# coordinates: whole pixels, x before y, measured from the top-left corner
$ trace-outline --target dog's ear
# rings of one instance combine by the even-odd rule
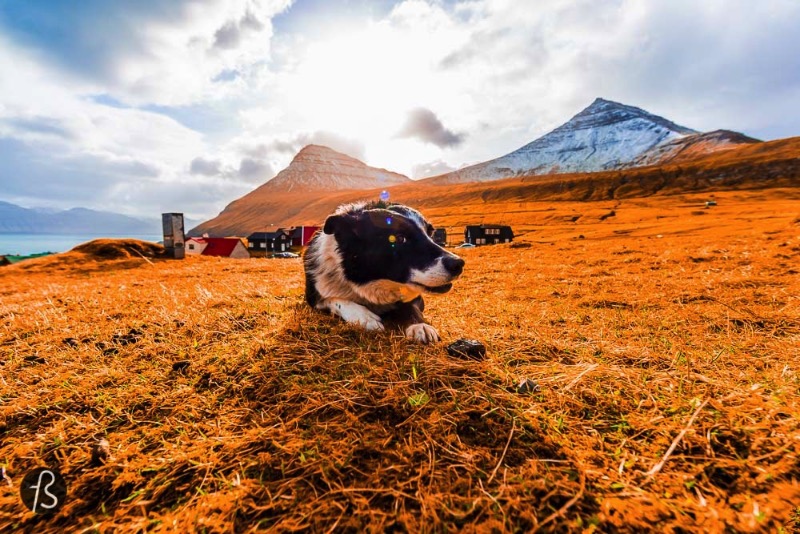
[[[358,221],[354,217],[347,215],[331,215],[326,220],[323,229],[323,233],[331,235],[339,235],[356,234],[357,224]]]
[[[326,220],[323,228],[323,232],[330,235],[334,234],[339,226],[341,225],[343,217],[338,215],[330,215]]]

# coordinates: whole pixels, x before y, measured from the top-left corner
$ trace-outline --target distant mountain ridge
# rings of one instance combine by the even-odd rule
[[[502,157],[435,177],[414,181],[400,174],[376,168],[326,147],[310,145],[300,150],[289,166],[272,179],[248,194],[232,202],[216,217],[190,230],[189,235],[207,234],[214,236],[238,235],[245,236],[252,232],[274,230],[281,226],[319,224],[338,202],[377,197],[381,189],[389,188],[394,200],[406,190],[423,191],[422,197],[444,193],[440,186],[482,183],[505,179],[540,180],[539,175],[583,175],[587,173],[624,172],[636,167],[661,166],[695,161],[720,152],[739,151],[761,142],[736,132],[724,130],[702,133],[636,107],[598,98],[593,103],[562,125],[545,135]],[[556,199],[563,195],[560,185],[551,192]],[[485,193],[487,199],[492,197],[491,186],[487,183]],[[581,184],[592,182],[590,174]],[[638,190],[622,186],[619,191]],[[547,186],[541,190],[546,194],[551,188]],[[648,194],[644,188],[639,188],[643,194]]]
[[[57,211],[49,209],[35,209],[25,208],[11,203],[0,201],[0,233],[61,234],[91,234],[104,233],[108,235],[124,235],[161,234],[162,230],[159,219],[146,220],[109,212],[97,211],[84,208],[74,208],[62,211]]]
[[[488,181],[518,176],[572,173],[596,172],[647,164],[656,164],[660,162],[657,155],[646,155],[664,145],[703,134],[636,107],[598,98],[593,103],[559,127],[519,149],[501,157],[425,180],[435,184]],[[709,140],[704,147],[709,151],[714,151],[713,141]],[[743,138],[735,142],[757,142],[736,133]]]

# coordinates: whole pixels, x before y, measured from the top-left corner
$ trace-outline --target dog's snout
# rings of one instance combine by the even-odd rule
[[[443,264],[445,268],[451,275],[456,276],[460,275],[462,273],[465,262],[464,260],[456,256],[448,256],[443,259]]]

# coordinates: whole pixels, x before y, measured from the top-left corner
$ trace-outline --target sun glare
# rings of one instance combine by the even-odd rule
[[[438,151],[417,141],[403,140],[396,138],[409,111],[416,107],[431,107],[446,100],[445,90],[436,83],[435,65],[436,49],[442,49],[435,36],[411,40],[408,34],[381,24],[374,24],[366,27],[322,37],[308,46],[306,54],[293,73],[289,85],[291,94],[287,95],[295,112],[301,115],[308,128],[327,130],[362,142],[369,147],[368,159],[377,160],[382,166],[395,165],[402,172],[409,172],[412,160],[418,162],[417,157],[435,157]]]
[[[405,52],[405,45],[377,28],[369,28],[358,33],[346,35],[316,43],[309,48],[308,56],[296,73],[294,88],[297,104],[305,107],[310,117],[320,126],[338,131],[344,134],[361,138],[392,135],[392,129],[398,129],[404,112],[423,96],[415,88],[424,76],[423,69],[413,63]]]

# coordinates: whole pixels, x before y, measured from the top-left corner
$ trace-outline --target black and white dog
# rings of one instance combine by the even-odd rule
[[[326,310],[353,324],[357,324],[368,330],[383,330],[385,323],[401,327],[407,338],[424,343],[439,341],[439,335],[435,328],[424,322],[422,292],[445,293],[451,289],[452,283],[462,272],[465,261],[440,247],[431,238],[433,227],[418,211],[403,205],[376,202],[343,205],[326,219],[323,231],[316,234],[309,244],[304,260],[306,280],[306,302],[317,310]]]

